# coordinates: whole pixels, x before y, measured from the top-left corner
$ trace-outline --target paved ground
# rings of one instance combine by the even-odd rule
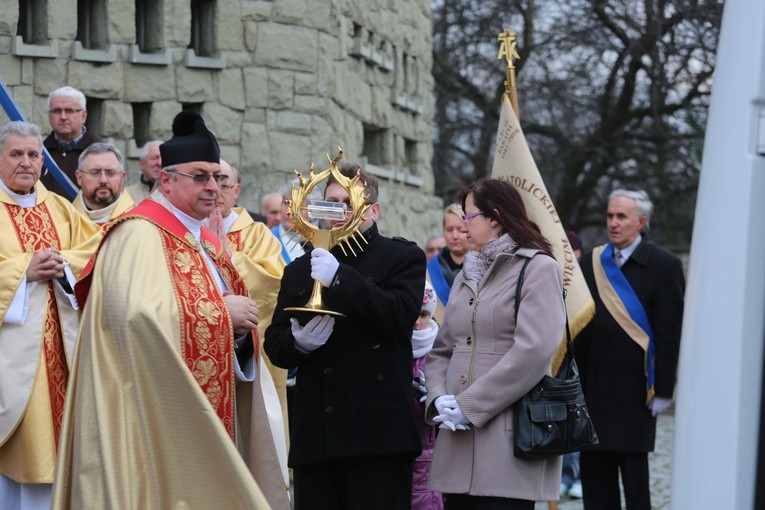
[[[670,414],[663,414],[658,417],[656,447],[654,452],[649,457],[651,480],[651,498],[653,510],[670,510],[670,496],[672,461],[672,449],[674,429],[674,416]],[[565,497],[558,502],[557,510],[583,510],[582,500]],[[537,503],[534,510],[547,510],[548,503]]]

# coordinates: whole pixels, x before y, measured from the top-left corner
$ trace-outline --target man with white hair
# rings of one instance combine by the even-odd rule
[[[78,314],[71,290],[75,276],[81,272],[100,237],[98,228],[75,211],[67,200],[49,192],[39,181],[42,165],[42,137],[39,127],[31,123],[16,121],[0,126],[0,288],[0,509],[9,510],[49,507],[69,372],[78,326]]]
[[[132,198],[135,203],[139,203],[150,196],[159,177],[160,172],[162,168],[162,164],[159,146],[164,142],[161,140],[155,140],[145,143],[141,151],[141,155],[139,159],[139,166],[141,171],[140,182],[127,187],[126,191]]]
[[[46,101],[46,106],[52,131],[43,143],[52,158],[67,177],[75,183],[75,173],[78,163],[78,158],[87,147],[98,140],[87,128],[85,124],[87,118],[86,99],[83,93],[77,89],[70,86],[65,86],[54,90],[49,95]],[[48,190],[71,199],[67,194],[64,187],[58,183],[50,171],[46,171],[39,179]]]
[[[649,241],[647,231],[653,206],[646,192],[619,189],[609,195],[606,223],[609,242],[583,255],[580,262],[583,274],[595,302],[596,310],[594,318],[578,336],[574,345],[583,390],[599,441],[597,448],[580,453],[580,471],[585,509],[621,508],[619,480],[621,479],[627,508],[634,510],[651,510],[648,453],[654,450],[656,431],[656,416],[668,408],[673,397],[681,334],[685,284],[682,264],[677,256]]]
[[[76,209],[95,223],[103,224],[132,208],[136,204],[133,200],[124,190],[125,173],[123,156],[117,147],[111,144],[102,142],[96,142],[85,150],[80,156],[78,168],[75,174],[78,184],[81,188],[74,200],[73,204]]]
[[[269,229],[275,227],[281,223],[282,213],[283,198],[281,194],[277,192],[273,192],[265,195],[261,201],[261,213],[266,219],[266,224]]]

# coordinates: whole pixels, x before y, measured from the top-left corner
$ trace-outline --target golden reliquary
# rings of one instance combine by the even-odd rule
[[[365,215],[370,206],[364,186],[359,186],[360,178],[359,174],[351,178],[342,175],[337,166],[343,155],[342,149],[338,147],[338,155],[333,159],[327,156],[330,162],[329,168],[316,174],[312,165],[307,179],[295,169],[300,185],[292,188],[288,214],[292,222],[292,227],[285,235],[292,235],[290,241],[301,235],[305,243],[310,241],[315,247],[330,250],[335,246],[339,245],[346,256],[349,250],[355,257],[356,250],[363,251],[362,243],[367,242],[358,230],[365,219]],[[308,199],[315,187],[330,176],[348,192],[350,203],[320,201]],[[322,284],[315,280],[310,300],[302,307],[290,307],[285,310],[344,316],[343,314],[332,310],[325,309],[321,298]],[[313,223],[325,220],[337,221],[347,218],[344,224],[326,230]]]

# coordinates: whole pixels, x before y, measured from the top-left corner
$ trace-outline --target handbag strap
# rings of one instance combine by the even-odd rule
[[[541,251],[537,251],[536,253],[526,258],[522,266],[516,283],[515,304],[515,320],[517,325],[518,312],[521,300],[521,292],[524,281],[526,269],[533,257],[540,253],[550,256],[548,253]],[[566,362],[573,359],[573,351],[567,310],[565,314],[566,320],[565,324],[566,334],[566,352],[560,366],[558,374],[564,367],[567,371],[571,363]],[[565,287],[563,290],[564,307],[567,293]]]

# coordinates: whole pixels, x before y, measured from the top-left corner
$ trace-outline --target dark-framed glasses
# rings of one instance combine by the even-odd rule
[[[468,214],[463,215],[462,217],[463,223],[466,223],[471,219],[480,215],[484,215],[482,211],[476,211],[476,212]]]
[[[204,173],[194,174],[190,174],[182,172],[175,170],[165,170],[169,173],[173,173],[184,176],[193,180],[197,184],[204,184],[208,182],[211,177],[217,184],[219,184],[227,180],[228,176],[224,175],[220,173],[212,174]]]
[[[87,176],[95,179],[99,178],[103,174],[107,178],[113,178],[123,173],[123,170],[113,169],[94,169],[92,170],[80,170],[80,174],[81,173]]]
[[[84,110],[81,108],[54,108],[49,110],[50,114],[58,116],[64,113],[69,116],[70,116],[76,113],[82,112]]]

